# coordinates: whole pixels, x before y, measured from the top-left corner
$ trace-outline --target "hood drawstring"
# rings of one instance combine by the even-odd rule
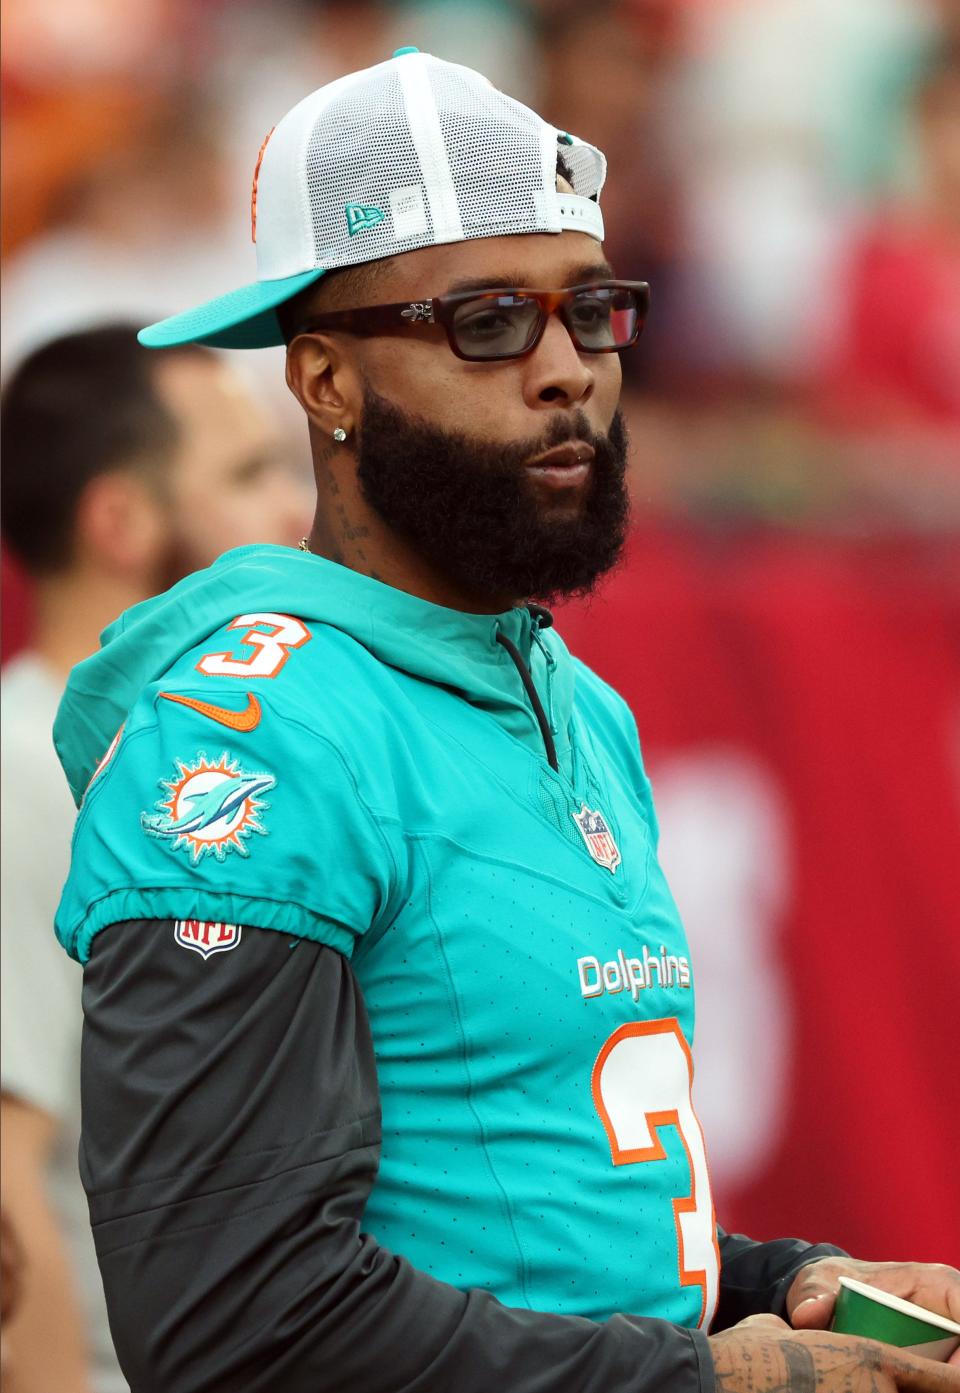
[[[531,702],[544,744],[548,762],[553,770],[559,774],[559,764],[553,734],[530,671],[515,643],[498,629],[496,639],[508,653],[517,669],[526,692]]]
[[[553,616],[550,610],[540,605],[533,603],[529,603],[525,606],[530,614],[534,631],[538,632],[543,629],[547,629],[553,627]]]

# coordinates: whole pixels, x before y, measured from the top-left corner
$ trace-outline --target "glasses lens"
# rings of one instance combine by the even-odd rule
[[[637,293],[631,289],[596,286],[580,289],[566,307],[564,315],[571,333],[578,347],[584,351],[601,351],[626,347],[634,341],[641,327],[640,308]]]
[[[453,327],[457,346],[465,357],[478,360],[502,358],[522,354],[535,337],[540,323],[540,308],[536,300],[515,293],[496,296],[487,296],[458,305],[453,317]]]

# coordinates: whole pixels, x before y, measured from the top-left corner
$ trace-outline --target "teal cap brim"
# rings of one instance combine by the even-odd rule
[[[226,348],[251,349],[281,345],[285,343],[275,309],[321,278],[327,272],[315,269],[291,277],[258,282],[227,293],[194,308],[161,320],[142,329],[137,336],[142,345],[152,348],[170,347],[192,342]]]

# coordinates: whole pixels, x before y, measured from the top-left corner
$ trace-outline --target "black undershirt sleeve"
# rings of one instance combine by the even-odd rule
[[[801,1268],[820,1258],[834,1255],[847,1256],[842,1249],[826,1244],[811,1245],[801,1240],[789,1238],[758,1242],[741,1235],[729,1234],[718,1227],[718,1243],[721,1259],[720,1293],[716,1315],[711,1327],[714,1333],[728,1328],[750,1315],[771,1312],[786,1319],[786,1297],[792,1281]]]
[[[97,935],[84,977],[81,1164],[115,1345],[132,1393],[655,1393],[714,1393],[713,1367],[705,1335],[660,1320],[619,1314],[606,1323],[507,1308],[482,1289],[465,1292],[430,1278],[362,1231],[363,1210],[376,1174],[380,1143],[379,1102],[373,1048],[363,1001],[348,963],[331,948],[246,926],[233,947],[205,956],[178,943],[172,921],[151,920],[117,924]]]

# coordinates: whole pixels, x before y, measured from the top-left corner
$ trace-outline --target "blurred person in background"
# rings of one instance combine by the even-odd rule
[[[892,429],[916,435],[948,431],[953,443],[951,458],[954,470],[960,417],[960,39],[933,61],[912,102],[912,128],[917,157],[912,199],[885,199],[852,240],[841,291],[837,344],[826,365],[824,389],[831,412],[842,426],[877,433]]]
[[[669,130],[676,119],[673,94],[685,60],[683,21],[674,0],[645,0],[641,5],[600,0],[590,6],[562,5],[544,15],[542,63],[545,113],[588,135],[605,153],[620,179],[609,181],[604,191],[605,242],[610,260],[624,277],[648,280],[657,285],[655,348],[642,339],[624,362],[626,388],[658,386],[686,374],[676,300],[686,241],[681,200],[680,161],[673,148]]]
[[[41,233],[55,211],[64,184],[72,184],[102,163],[104,152],[135,144],[141,138],[143,122],[170,82],[171,71],[183,66],[176,59],[179,0],[94,0],[65,6],[58,0],[6,0],[0,11],[4,130],[2,251],[5,261],[13,251]]]
[[[60,186],[46,227],[15,250],[5,263],[0,356],[5,375],[27,352],[56,335],[119,319],[138,319],[147,306],[166,306],[191,285],[206,285],[215,268],[246,261],[246,241],[242,226],[230,224],[215,109],[195,89],[183,83],[171,87],[162,103],[140,115],[132,134],[116,140],[91,168],[82,166]],[[144,285],[142,265],[153,267],[149,285]]]
[[[194,346],[161,358],[137,346],[133,328],[113,325],[52,340],[22,363],[3,394],[3,541],[14,550],[35,584],[38,620],[32,646],[5,667],[2,698],[3,869],[2,1085],[3,1206],[24,1251],[20,1299],[10,1330],[10,1376],[24,1393],[111,1393],[125,1387],[113,1353],[77,1162],[79,1131],[80,973],[58,947],[52,927],[59,890],[67,869],[74,810],[54,754],[50,731],[69,668],[97,647],[100,632],[117,614],[232,547],[255,541],[295,542],[309,513],[306,494],[286,466],[271,426],[217,354]]]
[[[699,321],[699,359],[716,371],[747,371],[763,380],[788,384],[804,377],[819,360],[834,308],[831,291],[848,228],[863,199],[890,179],[903,162],[903,117],[919,72],[940,35],[940,14],[925,0],[736,0],[732,3],[700,6],[691,24],[690,57],[678,102],[675,140],[682,156],[692,256],[688,291]]]

